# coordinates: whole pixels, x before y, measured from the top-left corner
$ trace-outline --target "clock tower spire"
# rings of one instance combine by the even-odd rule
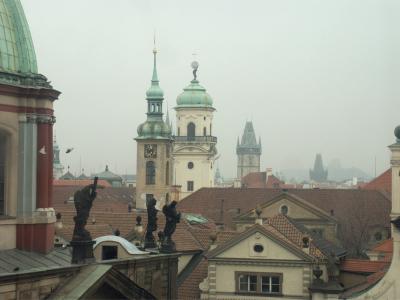
[[[171,129],[170,125],[164,122],[162,105],[164,98],[164,94],[159,85],[159,81],[157,71],[157,50],[154,46],[153,55],[153,73],[150,88],[146,91],[147,109],[147,120],[137,128],[138,135],[135,139],[137,142],[137,172],[136,201],[136,208],[145,210],[147,201],[154,197],[157,201],[157,205],[160,209],[165,203],[169,201],[170,186],[172,181],[172,160],[171,153],[172,142]]]

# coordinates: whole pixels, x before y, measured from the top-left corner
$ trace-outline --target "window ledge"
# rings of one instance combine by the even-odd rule
[[[235,294],[240,295],[247,295],[260,296],[277,297],[281,297],[284,295],[281,293],[267,293],[251,292],[235,292]]]
[[[16,217],[8,216],[0,216],[0,224],[3,225],[13,225],[17,223],[17,219]]]

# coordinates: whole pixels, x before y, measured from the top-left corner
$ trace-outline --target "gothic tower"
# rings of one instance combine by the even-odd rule
[[[197,190],[203,187],[214,187],[214,164],[217,152],[216,148],[217,138],[212,135],[213,114],[215,110],[212,99],[204,87],[200,85],[197,76],[198,63],[193,61],[192,65],[194,78],[181,94],[177,97],[176,116],[176,133],[173,152],[174,160],[174,172],[175,180],[174,184],[181,186],[181,198],[185,197]]]
[[[328,171],[324,169],[322,158],[321,154],[317,154],[315,160],[313,169],[309,171],[310,175],[310,180],[318,182],[323,182],[327,180],[328,175]]]
[[[147,120],[137,128],[138,135],[135,140],[137,141],[137,174],[136,197],[136,208],[145,209],[147,200],[153,197],[157,200],[157,206],[161,209],[164,204],[169,201],[170,195],[170,187],[172,179],[172,170],[173,170],[171,150],[172,146],[171,128],[163,119],[163,110],[162,106],[164,98],[162,90],[159,85],[156,64],[156,59],[157,49],[153,50],[154,59],[153,74],[150,88],[146,91],[147,109]]]
[[[252,122],[248,121],[245,126],[244,132],[240,142],[238,137],[236,151],[238,159],[237,168],[237,178],[240,179],[250,173],[255,172],[260,172],[260,158],[262,150],[261,147],[261,140],[257,143],[256,137]]]

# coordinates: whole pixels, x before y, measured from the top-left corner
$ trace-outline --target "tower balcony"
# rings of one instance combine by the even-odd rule
[[[217,143],[217,137],[211,136],[174,136],[174,141],[177,142],[189,142],[198,143]]]

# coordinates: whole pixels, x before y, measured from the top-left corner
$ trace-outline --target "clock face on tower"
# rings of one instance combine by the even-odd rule
[[[155,144],[145,144],[144,147],[144,157],[147,158],[156,158],[157,156],[157,145]]]

